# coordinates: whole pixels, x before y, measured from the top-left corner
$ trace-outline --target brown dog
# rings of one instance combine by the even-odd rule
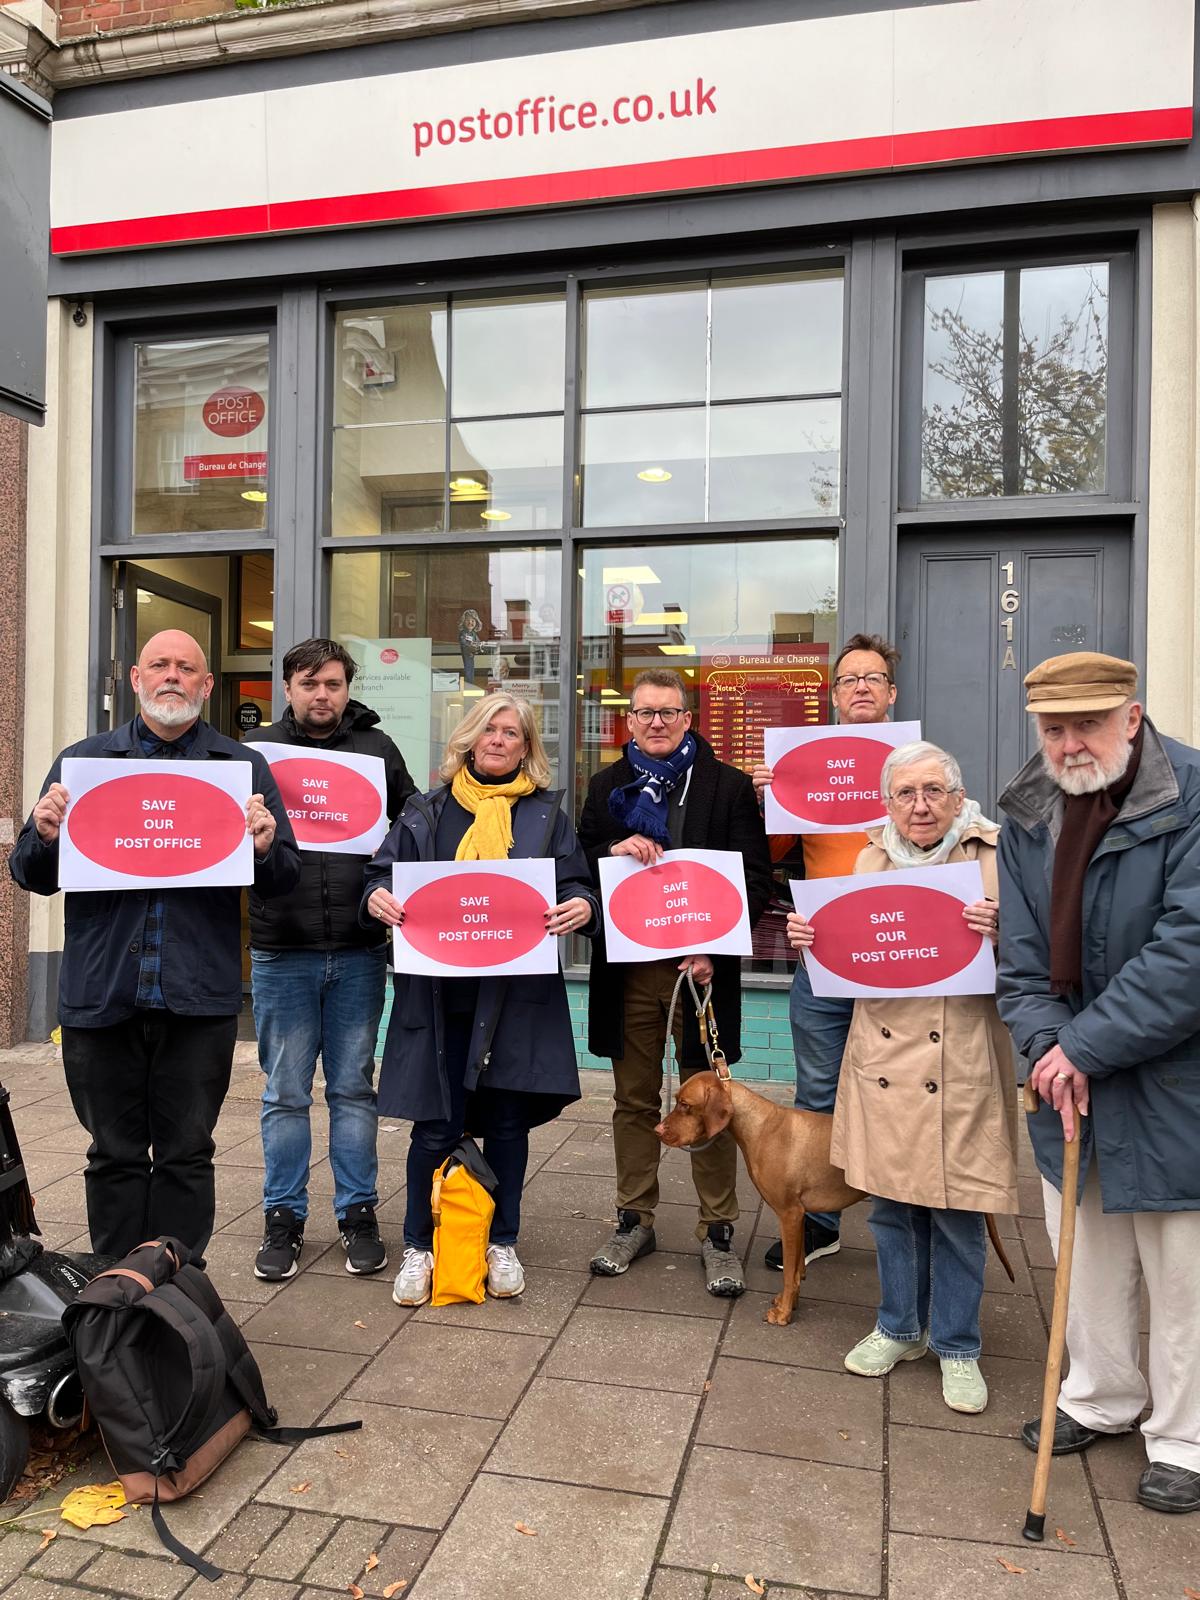
[[[840,1211],[866,1197],[863,1193],[847,1186],[842,1171],[829,1163],[833,1116],[773,1104],[743,1084],[706,1070],[692,1075],[680,1085],[673,1111],[655,1129],[664,1145],[684,1149],[706,1143],[728,1126],[741,1151],[754,1186],[779,1219],[784,1256],[784,1285],[766,1314],[766,1321],[779,1325],[789,1324],[805,1272],[803,1241],[805,1212]]]
[[[774,1104],[739,1082],[706,1070],[692,1075],[680,1085],[673,1110],[655,1129],[665,1146],[686,1149],[709,1142],[728,1126],[741,1151],[753,1183],[779,1220],[784,1257],[784,1285],[765,1315],[766,1322],[784,1326],[790,1322],[805,1269],[803,1242],[805,1212],[839,1212],[867,1197],[846,1184],[842,1170],[829,1163],[833,1116]],[[990,1214],[985,1219],[991,1242],[1010,1279],[1013,1273]]]

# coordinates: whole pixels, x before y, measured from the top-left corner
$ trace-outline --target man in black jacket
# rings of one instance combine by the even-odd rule
[[[311,1150],[309,1111],[317,1058],[321,1057],[330,1122],[329,1155],[334,1181],[334,1208],[349,1273],[364,1274],[381,1270],[388,1260],[377,1226],[377,1119],[374,1083],[375,1048],[386,983],[386,930],[378,923],[366,929],[357,920],[367,856],[303,849],[300,883],[289,896],[269,903],[250,895],[252,990],[261,1067],[266,1075],[261,1120],[265,1164],[264,1189],[265,1233],[253,1270],[259,1278],[274,1281],[294,1276],[303,1243]],[[282,661],[287,708],[281,721],[251,731],[246,740],[379,758],[383,762],[389,823],[415,788],[398,748],[378,727],[378,714],[349,697],[356,666],[348,651],[331,639],[313,638],[291,648]]]
[[[122,1257],[145,1239],[164,1234],[178,1237],[198,1254],[206,1247],[214,1222],[213,1130],[228,1088],[241,998],[240,888],[216,886],[68,893],[65,904],[65,938],[58,993],[64,1067],[74,1109],[92,1138],[84,1178],[92,1246],[98,1253]],[[247,805],[247,829],[254,839],[254,892],[265,897],[289,892],[299,878],[300,858],[276,785],[263,758],[214,731],[199,715],[215,681],[194,638],[173,629],[149,639],[130,675],[141,709],[130,723],[79,742],[60,753],[9,858],[10,871],[21,888],[48,896],[58,890],[59,834],[70,797],[60,780],[64,757],[177,759],[249,762],[255,791]]]
[[[771,894],[771,862],[764,828],[750,777],[716,758],[711,746],[692,729],[683,680],[673,671],[652,668],[635,678],[627,721],[630,738],[622,757],[591,779],[578,833],[599,886],[598,861],[606,855],[626,855],[650,865],[667,849],[698,848],[738,851],[743,857],[751,925],[762,915]],[[594,1274],[617,1275],[657,1246],[653,1229],[661,1146],[657,1136],[668,1009],[679,971],[690,965],[698,986],[711,982],[721,1042],[730,1064],[740,1059],[740,958],[705,954],[633,964],[608,962],[602,934],[594,941],[589,992],[589,1050],[613,1060],[615,1099],[613,1121],[617,1176],[618,1230],[589,1263]],[[731,1247],[736,1216],[736,1147],[728,1130],[691,1160],[699,1204],[698,1227],[707,1287],[714,1295],[741,1295],[745,1286],[741,1264]],[[675,1016],[681,1078],[708,1067],[691,1005],[680,1005]]]

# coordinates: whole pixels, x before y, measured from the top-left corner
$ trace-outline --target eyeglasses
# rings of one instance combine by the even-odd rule
[[[878,689],[890,684],[890,679],[886,673],[876,671],[863,674],[846,674],[834,678],[833,687],[840,690],[851,689],[855,688],[859,682],[863,682],[873,689]]]
[[[890,796],[890,802],[900,810],[912,810],[920,797],[930,806],[936,808],[945,802],[950,794],[958,792],[939,785],[930,785],[919,789],[907,787],[893,792]]]
[[[685,708],[667,708],[645,709],[635,709],[629,713],[630,717],[643,727],[647,727],[658,717],[666,727],[673,726],[679,718],[687,714]]]

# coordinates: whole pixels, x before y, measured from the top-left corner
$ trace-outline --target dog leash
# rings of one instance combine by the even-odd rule
[[[673,1102],[672,1077],[672,1056],[676,1054],[673,1025],[676,1007],[684,981],[688,983],[694,1005],[702,1045],[711,1070],[720,1078],[728,1080],[731,1076],[727,1061],[719,1042],[719,1034],[712,1002],[712,983],[705,985],[703,995],[698,991],[690,965],[681,971],[674,987],[667,1020],[666,1055],[664,1078],[665,1098],[663,1118],[670,1114]],[[700,1144],[679,1147],[687,1153],[698,1153],[708,1148],[720,1134],[718,1134]]]

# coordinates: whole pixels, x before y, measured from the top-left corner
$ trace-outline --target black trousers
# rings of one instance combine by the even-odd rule
[[[147,1239],[165,1234],[177,1237],[198,1255],[205,1249],[215,1224],[214,1129],[229,1085],[237,1026],[236,1016],[186,1017],[164,1010],[145,1009],[119,1024],[94,1028],[63,1026],[62,1043],[66,1080],[76,1114],[92,1138],[84,1177],[90,1235],[95,1252],[120,1257]]]

